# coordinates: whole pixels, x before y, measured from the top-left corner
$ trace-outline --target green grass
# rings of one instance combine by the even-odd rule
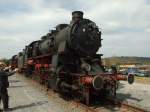
[[[150,84],[150,77],[141,77],[135,76],[135,82],[146,84]]]

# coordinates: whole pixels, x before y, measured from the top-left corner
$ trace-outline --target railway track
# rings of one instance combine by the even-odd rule
[[[113,99],[108,99],[106,103],[105,101],[105,105],[101,105],[101,106],[94,108],[96,107],[92,106],[90,107],[81,103],[77,102],[75,102],[79,104],[77,105],[80,105],[86,108],[86,112],[107,112],[108,109],[108,111],[119,112],[149,112],[141,108],[137,107],[134,106],[124,102],[120,102],[119,100]]]
[[[147,111],[143,109],[132,105],[127,102],[123,102],[118,99],[113,99],[110,98],[106,100],[112,103],[111,104],[115,106],[119,106],[121,108],[127,109],[128,111],[135,112],[145,112]]]
[[[72,106],[74,110],[76,108],[76,110],[78,109],[77,108],[81,108],[79,109],[83,111],[80,112],[113,112],[111,111],[116,112],[149,112],[141,108],[137,107],[134,106],[129,104],[126,102],[121,102],[120,100],[116,99],[108,98],[106,103],[105,101],[105,103],[101,105],[102,104],[91,105],[93,106],[88,106],[84,104],[79,102],[80,101],[71,101],[73,100],[67,101],[69,106]],[[48,97],[51,97],[53,93],[54,94],[56,94],[52,96],[54,96],[57,95],[58,97],[58,94],[54,92],[53,92],[50,90],[48,91],[46,86],[44,85],[39,84],[39,82],[35,80],[31,79],[30,81],[29,79],[29,83],[36,84],[36,86],[40,87],[40,89],[41,89],[47,93]],[[78,111],[74,111],[74,112],[78,112]]]

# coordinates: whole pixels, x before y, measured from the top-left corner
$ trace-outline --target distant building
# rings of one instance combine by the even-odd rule
[[[119,65],[119,69],[123,69],[132,68],[136,68],[140,70],[143,70],[150,71],[150,65],[146,65],[136,64],[126,64],[122,65]]]
[[[137,66],[134,64],[127,64],[125,65],[119,65],[119,68],[123,68],[121,69],[126,68],[135,68]]]
[[[102,61],[104,66],[111,67],[112,65],[116,65],[118,68],[119,69],[121,70],[129,68],[136,68],[140,70],[149,71],[150,71],[150,58],[138,57],[110,57],[108,58],[104,58]]]

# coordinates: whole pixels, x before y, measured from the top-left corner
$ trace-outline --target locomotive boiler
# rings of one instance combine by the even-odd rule
[[[42,81],[46,82],[49,88],[51,88],[55,91],[59,92],[61,95],[66,96],[75,97],[88,104],[95,99],[101,99],[108,96],[115,96],[116,94],[117,85],[119,80],[127,80],[128,78],[129,83],[133,83],[133,76],[131,75],[127,77],[117,73],[116,69],[113,68],[112,73],[107,73],[104,68],[102,64],[101,59],[102,54],[98,54],[96,53],[101,46],[101,32],[96,24],[92,21],[88,19],[83,18],[83,12],[79,11],[74,11],[72,14],[72,19],[70,24],[60,24],[56,26],[56,30],[53,30],[46,35],[41,38],[41,40],[35,41],[26,47],[24,55],[27,55],[27,71],[32,71],[33,75],[39,76]]]
[[[56,30],[52,30],[50,34],[49,32],[46,36],[42,37],[43,38],[42,41],[39,46],[40,50],[42,54],[50,52],[50,48],[52,53],[52,50],[54,54],[63,52],[67,53],[67,51],[69,52],[73,52],[77,55],[85,57],[86,56],[90,56],[95,55],[95,54],[101,45],[101,33],[95,23],[88,19],[84,19],[83,17],[83,13],[79,11],[76,11],[71,14],[73,15],[71,23],[69,25],[65,24],[60,24],[56,26]]]

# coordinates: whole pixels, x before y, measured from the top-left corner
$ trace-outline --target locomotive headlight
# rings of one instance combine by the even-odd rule
[[[90,70],[91,72],[91,65],[87,63],[83,63],[81,66],[82,69],[89,72]]]
[[[85,30],[87,29],[83,28],[83,32],[87,31]]]

